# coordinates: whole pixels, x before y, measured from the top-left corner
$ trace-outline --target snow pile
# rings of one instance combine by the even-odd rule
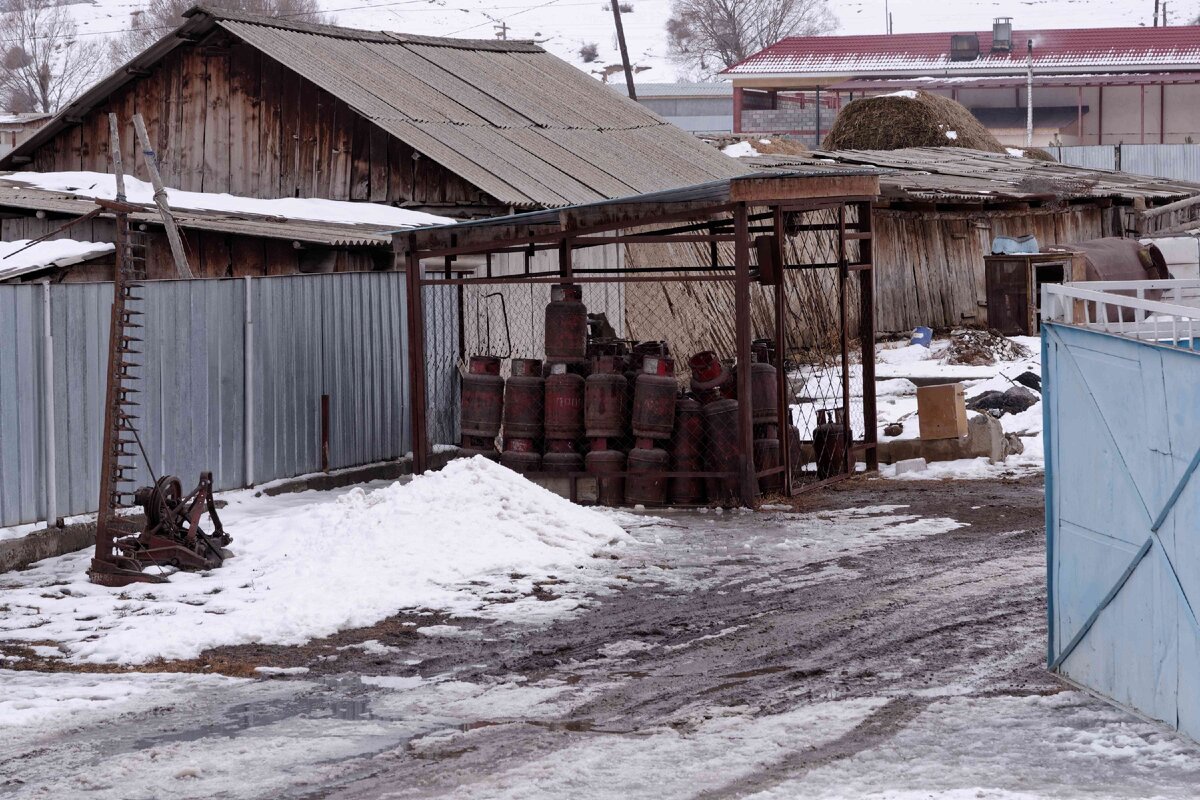
[[[110,243],[98,243],[65,239],[58,239],[39,242],[31,245],[31,240],[0,241],[0,280],[17,276],[36,269],[53,266],[64,267],[115,251],[115,246]]]
[[[1015,157],[1025,157],[1026,154],[1025,151],[1017,148],[1007,147],[1006,150],[1009,155]]]
[[[1031,350],[1023,345],[994,331],[975,329],[955,329],[951,334],[948,347],[941,359],[942,363],[954,365],[987,366],[1003,361],[1016,361],[1030,358],[1032,354]]]
[[[198,193],[167,188],[168,204],[174,209],[187,209],[347,224],[365,224],[401,228],[448,224],[454,223],[452,219],[417,211],[373,203],[297,198],[259,199],[220,193]],[[50,191],[62,192],[88,198],[116,199],[115,176],[96,172],[79,171],[42,173],[18,172],[3,177],[5,181],[27,184]],[[126,198],[130,203],[153,204],[153,187],[149,183],[127,176],[125,180]]]
[[[295,645],[348,628],[371,625],[405,608],[436,608],[468,614],[483,604],[476,581],[491,586],[511,585],[514,576],[544,575],[588,561],[600,548],[629,539],[624,530],[606,516],[571,503],[488,460],[479,457],[454,461],[443,470],[368,492],[356,487],[335,500],[300,502],[294,497],[250,499],[245,514],[232,505],[226,523],[236,556],[211,573],[175,573],[167,584],[108,589],[90,584],[83,572],[88,560],[80,555],[47,560],[31,570],[0,578],[8,611],[0,620],[0,643],[59,642],[70,660],[95,663],[144,663],[160,658],[186,660],[213,646],[252,643]]]
[[[896,97],[908,99],[915,99],[918,97],[918,93],[914,90],[903,90],[886,94],[879,96],[886,97]]]
[[[736,158],[749,157],[760,155],[760,153],[749,140],[744,141],[740,141],[722,148],[721,152],[728,156]]]
[[[945,132],[945,137],[949,140],[954,141],[958,139],[958,135],[957,131],[953,130],[949,130]]]

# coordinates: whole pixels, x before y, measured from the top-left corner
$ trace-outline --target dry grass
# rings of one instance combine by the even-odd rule
[[[825,150],[889,150],[916,147],[958,147],[1005,154],[1006,149],[967,108],[951,99],[919,90],[915,98],[900,96],[881,96],[856,100],[847,105],[839,114],[823,145]],[[956,138],[947,138],[947,132],[956,132]]]

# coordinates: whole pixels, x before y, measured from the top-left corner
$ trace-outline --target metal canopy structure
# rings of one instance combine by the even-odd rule
[[[429,382],[433,371],[462,366],[471,354],[467,341],[481,341],[468,330],[469,292],[549,290],[551,284],[622,286],[619,338],[671,342],[671,357],[685,356],[675,343],[684,339],[678,328],[669,328],[685,294],[716,286],[729,291],[728,313],[717,324],[732,328],[734,345],[724,357],[750,366],[754,335],[771,337],[781,350],[776,388],[779,431],[789,429],[796,393],[788,382],[790,352],[800,352],[802,317],[792,306],[800,294],[818,304],[833,333],[822,338],[836,352],[833,362],[819,374],[833,382],[847,445],[832,480],[849,475],[858,456],[875,469],[874,347],[871,207],[879,192],[878,169],[814,166],[801,172],[756,174],[679,189],[552,210],[394,233],[396,269],[406,270],[414,467],[417,472],[427,469],[435,445],[448,444],[431,439]],[[763,468],[755,463],[755,422],[750,402],[738,402],[736,471],[667,472],[661,477],[729,481],[739,502],[750,504],[760,493],[760,482],[774,477],[790,495],[798,465],[799,452],[784,446],[780,465]],[[427,294],[439,291],[458,292],[458,317],[443,329],[453,343],[425,340]],[[627,254],[640,247],[659,246],[676,255],[659,260],[625,258],[619,265],[589,266],[579,263],[589,249],[616,246]],[[862,425],[851,426],[851,339],[861,344]],[[794,248],[794,237],[826,236],[819,255]],[[736,397],[751,398],[751,368],[740,368],[736,375]],[[790,284],[801,275],[830,277],[816,291]],[[633,299],[637,291],[660,292],[636,315]],[[588,477],[578,472],[570,474],[572,499],[577,499],[576,480]],[[689,262],[671,248],[707,255]],[[632,317],[651,320],[636,330]],[[513,314],[506,312],[505,331]]]

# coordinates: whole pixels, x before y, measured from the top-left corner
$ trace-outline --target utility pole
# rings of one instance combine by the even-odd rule
[[[496,38],[502,40],[507,40],[507,32],[509,28],[504,20],[502,20],[494,25],[496,32]]]
[[[1160,12],[1160,0],[1155,0],[1154,5],[1153,26],[1157,28],[1159,24]]]
[[[1166,27],[1168,24],[1167,8],[1168,4],[1165,0],[1162,3],[1162,27]]]
[[[1027,45],[1028,49],[1027,66],[1027,109],[1026,132],[1026,147],[1032,148],[1033,144],[1034,123],[1033,114],[1033,42],[1030,38]]]
[[[632,70],[628,54],[619,5],[619,0],[610,0],[613,13],[616,32],[626,80],[629,99],[637,100]]]

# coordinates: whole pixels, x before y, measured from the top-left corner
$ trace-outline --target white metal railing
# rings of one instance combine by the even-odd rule
[[[1076,326],[1129,337],[1142,341],[1187,349],[1200,349],[1200,280],[1161,280],[1157,281],[1124,281],[1078,282],[1062,284],[1042,284],[1042,321]],[[1159,299],[1147,300],[1146,295],[1157,292]]]

